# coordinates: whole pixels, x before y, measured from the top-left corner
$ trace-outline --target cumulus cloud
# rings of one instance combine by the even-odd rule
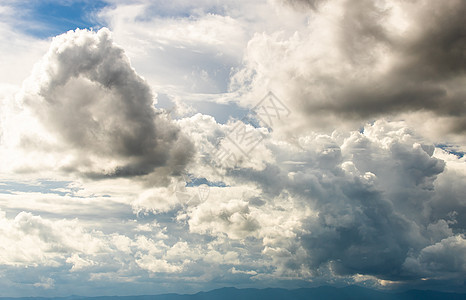
[[[434,145],[422,144],[422,137],[417,135],[402,122],[377,121],[372,125],[366,125],[363,131],[347,133],[336,130],[332,135],[314,134],[299,139],[299,147],[286,142],[269,139],[263,141],[265,148],[272,153],[273,161],[266,161],[264,168],[244,167],[228,169],[223,178],[227,185],[223,194],[211,193],[211,198],[199,205],[189,208],[183,218],[187,218],[190,232],[240,239],[254,238],[262,244],[262,256],[274,261],[273,276],[311,278],[332,274],[338,276],[354,276],[361,274],[386,282],[402,282],[408,278],[419,278],[426,275],[420,269],[410,268],[411,275],[407,275],[406,268],[414,255],[419,255],[445,239],[459,239],[464,227],[455,226],[457,210],[463,213],[461,195],[453,196],[453,204],[443,208],[443,213],[438,212],[443,192],[441,186],[444,182],[446,163],[434,155]],[[235,194],[229,184],[237,186],[243,184],[248,184],[249,194]],[[452,271],[451,276],[458,278],[463,271]],[[258,272],[257,279],[272,275]],[[198,126],[202,124],[200,116],[195,116]],[[206,137],[198,136],[193,138],[196,142]],[[454,186],[460,188],[459,180]],[[215,136],[214,129],[209,133]],[[430,255],[433,260],[439,257]]]
[[[88,232],[75,221],[62,220],[53,222],[31,214],[31,213],[22,212],[16,215],[15,219],[7,219],[5,212],[0,211],[0,221],[2,225],[1,240],[2,238],[2,253],[1,264],[13,266],[57,266],[63,263],[65,253],[76,252],[86,255],[93,255],[108,250],[107,246],[99,237],[102,233],[96,233],[93,235]]]
[[[200,233],[219,234],[226,234],[233,239],[244,238],[248,236],[254,236],[260,226],[258,222],[251,212],[247,202],[243,200],[231,199],[231,201],[218,203],[217,200],[213,203],[209,201],[202,204],[194,209],[189,215],[189,223],[191,231]]]
[[[443,279],[451,277],[455,278],[457,274],[464,274],[466,271],[466,262],[463,254],[466,252],[466,240],[463,235],[455,235],[441,240],[437,243],[428,246],[422,249],[416,257],[408,257],[402,266],[409,272],[414,272],[418,274],[425,274],[426,277],[433,277],[436,279]]]
[[[155,109],[153,95],[148,85],[132,68],[123,50],[114,44],[108,29],[102,29],[97,32],[82,30],[71,31],[54,39],[49,50],[26,81],[20,96],[20,102],[25,111],[30,115],[33,125],[21,132],[20,143],[22,148],[32,152],[39,151],[52,153],[58,157],[51,167],[66,173],[75,173],[92,178],[113,177],[129,177],[158,173],[162,176],[177,172],[176,168],[185,166],[194,151],[190,142],[163,112]]]

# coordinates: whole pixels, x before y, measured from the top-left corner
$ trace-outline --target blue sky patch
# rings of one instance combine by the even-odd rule
[[[35,1],[20,5],[17,9],[21,12],[26,24],[22,24],[22,30],[29,34],[39,38],[45,38],[55,36],[71,30],[89,28],[101,27],[103,25],[96,19],[96,14],[99,10],[108,5],[105,1],[75,1],[71,2],[63,1]]]
[[[456,149],[458,147],[452,146],[454,145],[442,144],[436,144],[436,148],[437,147],[445,151],[458,157],[458,158],[462,158],[463,157],[465,153],[461,151]]]
[[[62,196],[69,194],[68,190],[71,192],[78,191],[75,189],[70,189],[68,185],[72,182],[70,181],[52,181],[45,180],[35,183],[27,183],[7,181],[0,182],[0,193],[12,194],[18,192],[41,193],[48,194],[48,193],[61,195]]]

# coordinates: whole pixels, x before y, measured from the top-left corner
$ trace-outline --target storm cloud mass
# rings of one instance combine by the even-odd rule
[[[37,50],[28,50],[17,41],[11,50],[0,48],[2,57],[17,57],[14,61],[2,63],[20,82],[3,75],[0,87],[0,235],[0,296],[44,296],[177,293],[193,292],[227,286],[293,288],[326,285],[344,286],[353,284],[385,290],[425,289],[466,292],[466,157],[466,87],[466,2],[458,0],[444,1],[332,1],[225,1],[221,4],[207,0],[194,5],[187,1],[142,1],[134,4],[115,0],[88,14],[106,26],[100,29],[75,29],[45,40],[13,28],[26,26],[10,16],[23,7],[21,1],[0,5],[1,29]],[[28,61],[30,74],[13,66]]]
[[[444,124],[437,134],[456,133],[461,134],[464,130],[465,101],[464,96],[465,28],[462,23],[466,5],[463,1],[449,1],[445,3],[426,1],[322,1],[326,4],[309,11],[308,26],[296,31],[290,38],[283,34],[257,35],[249,42],[246,58],[250,70],[239,74],[256,74],[253,78],[257,86],[278,87],[294,104],[295,111],[302,111],[314,126],[327,124],[333,128],[336,119],[360,122],[404,113],[427,114],[431,120],[441,120]],[[292,8],[298,3],[307,3],[312,7],[317,6],[315,1],[290,1]]]

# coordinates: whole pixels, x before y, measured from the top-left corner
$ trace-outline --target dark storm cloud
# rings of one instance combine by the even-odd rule
[[[385,47],[397,57],[397,61],[387,73],[361,84],[356,80],[344,86],[334,100],[334,106],[327,106],[326,108],[339,114],[366,118],[388,113],[423,110],[431,111],[438,115],[464,116],[466,110],[464,80],[460,78],[466,72],[466,28],[463,23],[466,12],[466,3],[462,1],[451,1],[446,4],[438,2],[418,3],[419,12],[409,12],[414,17],[415,27],[398,36],[390,36],[390,27],[384,24],[384,16],[391,12],[375,8],[373,1],[359,1],[348,4],[341,24],[342,46],[351,61],[364,67],[371,62],[371,52],[377,47]],[[459,81],[451,86],[448,81],[455,79]],[[452,129],[458,131],[465,130],[461,127]]]
[[[338,38],[342,52],[349,58],[352,63],[363,64],[372,63],[372,56],[371,52],[374,45],[381,44],[390,44],[390,40],[388,35],[383,26],[383,22],[386,12],[377,8],[374,1],[365,0],[359,1],[347,1],[344,5],[344,14],[338,24],[341,30],[341,34]]]
[[[335,116],[344,120],[369,120],[374,118],[412,112],[429,112],[436,116],[449,118],[447,130],[458,133],[465,131],[466,97],[465,79],[466,63],[466,27],[464,23],[466,5],[464,1],[379,1],[324,1],[319,4],[327,9],[309,10],[309,29],[286,41],[273,37],[256,37],[255,43],[250,43],[251,68],[257,70],[256,83],[258,88],[272,80],[272,87],[284,89],[284,97],[293,100],[294,111],[305,112],[314,125],[325,123],[327,118],[321,116]],[[315,2],[296,1],[314,6]],[[275,55],[262,55],[271,50]],[[288,51],[282,50],[285,43]],[[274,57],[282,57],[278,62]]]
[[[29,82],[32,87],[25,92],[24,102],[38,118],[45,128],[57,141],[57,149],[63,149],[63,153],[73,156],[73,160],[62,166],[62,170],[81,173],[91,177],[124,177],[150,174],[157,167],[169,167],[164,173],[170,173],[175,166],[184,166],[194,151],[190,142],[168,118],[153,108],[154,98],[148,85],[132,68],[123,50],[114,44],[107,29],[103,29],[98,32],[79,30],[56,37],[53,42],[48,53],[34,72]]]
[[[371,52],[377,47],[384,47],[397,56],[398,60],[387,73],[369,80],[361,85],[357,80],[348,84],[338,93],[334,103],[336,110],[329,106],[327,108],[343,115],[354,115],[364,118],[394,112],[428,110],[440,115],[464,115],[466,107],[464,98],[465,92],[461,87],[464,83],[458,82],[456,86],[449,86],[448,81],[464,75],[466,70],[466,28],[463,23],[466,12],[466,3],[462,1],[451,1],[446,4],[436,2],[418,3],[419,12],[409,12],[414,17],[415,27],[398,36],[389,35],[390,27],[384,24],[384,17],[390,12],[376,8],[372,1],[348,2],[341,26],[342,46],[351,61],[364,67],[371,62]]]
[[[418,25],[421,29],[419,33],[402,45],[402,51],[406,58],[402,71],[408,75],[427,80],[439,80],[448,79],[457,75],[464,75],[466,70],[466,28],[464,25],[464,17],[466,13],[466,3],[460,0],[443,2],[431,2],[423,3],[422,13],[417,19]]]
[[[344,103],[350,102],[360,110],[360,115],[364,117],[373,114],[395,111],[404,111],[426,109],[441,115],[463,115],[466,111],[464,84],[464,79],[457,78],[466,74],[466,29],[464,25],[464,16],[466,12],[466,3],[461,1],[451,1],[444,5],[438,2],[433,2],[420,4],[420,16],[415,20],[419,29],[413,29],[414,33],[408,32],[400,38],[393,37],[390,39],[380,26],[375,26],[377,21],[368,22],[359,28],[352,26],[345,34],[352,29],[356,31],[368,32],[375,42],[382,42],[389,46],[400,58],[400,62],[394,65],[391,71],[374,82],[376,88],[367,85],[360,87],[356,86],[345,89],[340,96]],[[359,46],[368,36],[364,34],[358,34],[360,42],[353,42]],[[460,80],[455,86],[448,85],[448,81],[456,78]],[[341,112],[352,111],[344,106]],[[356,53],[358,49],[354,48],[350,53]],[[370,10],[362,14],[371,15]]]
[[[423,208],[423,201],[433,195],[429,189],[438,174],[443,171],[444,162],[430,156],[422,148],[414,149],[397,141],[387,150],[380,149],[369,142],[364,149],[347,150],[353,153],[353,164],[362,174],[369,172],[377,175],[373,182],[365,182],[361,179],[344,177],[334,171],[326,174],[327,180],[316,174],[315,186],[307,196],[317,201],[315,208],[320,212],[317,220],[311,220],[308,224],[311,233],[301,237],[304,245],[309,252],[310,258],[309,262],[314,269],[325,263],[330,262],[334,271],[339,275],[358,274],[370,274],[382,279],[401,280],[402,266],[410,250],[422,248],[426,240],[417,228],[427,222],[418,214]],[[355,146],[361,146],[359,141]]]
[[[390,192],[386,190],[380,191],[357,180],[353,182],[334,182],[335,187],[331,190],[328,185],[318,184],[325,190],[331,191],[324,195],[326,199],[310,195],[320,200],[317,205],[319,212],[319,217],[317,221],[313,220],[307,225],[311,230],[310,234],[301,236],[302,243],[309,252],[310,257],[309,262],[312,268],[317,268],[326,263],[330,263],[334,272],[339,275],[369,274],[382,279],[398,280],[403,279],[402,272],[403,264],[410,251],[419,250],[425,242],[424,238],[417,227],[423,223],[415,215],[416,223],[412,219],[411,210],[403,210],[407,206],[415,205],[414,201],[419,203],[422,192],[411,193],[407,191],[400,192],[399,195],[385,195]],[[406,197],[416,198],[410,203],[400,203],[396,196],[403,197],[402,201],[407,201]]]

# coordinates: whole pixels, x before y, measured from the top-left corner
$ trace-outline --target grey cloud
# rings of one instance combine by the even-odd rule
[[[378,3],[371,1],[328,1],[329,11],[320,10],[311,14],[309,27],[297,36],[282,39],[272,36],[256,36],[249,45],[249,68],[256,72],[253,86],[260,90],[265,85],[272,86],[277,90],[282,90],[283,98],[291,100],[291,108],[314,126],[323,126],[332,117],[349,122],[367,121],[382,116],[395,116],[401,113],[426,112],[451,120],[445,130],[459,134],[465,130],[466,92],[464,87],[466,31],[463,19],[466,12],[466,4],[462,1],[450,1],[446,4],[440,2],[424,1],[403,2],[386,0]],[[328,13],[335,5],[343,14],[336,16]],[[401,17],[392,5],[405,15]],[[402,22],[407,22],[406,28],[395,28],[404,26]],[[275,55],[258,55],[271,52]],[[286,52],[282,45],[286,45]]]
[[[390,25],[386,24],[386,18],[391,11],[376,8],[372,1],[347,2],[341,25],[342,48],[356,69],[369,67],[376,60],[377,50],[383,49],[396,57],[396,61],[387,73],[378,75],[361,84],[358,80],[343,82],[343,88],[338,92],[333,106],[326,106],[327,109],[343,115],[364,118],[405,111],[428,110],[440,115],[465,116],[464,90],[459,82],[453,87],[447,82],[465,74],[465,56],[464,52],[466,31],[463,25],[463,17],[466,12],[466,3],[459,1],[453,1],[445,4],[420,1],[410,9],[418,9],[419,12],[407,11],[416,25],[399,36],[390,35]]]
[[[466,13],[466,5],[465,1],[456,0],[446,3],[424,1],[420,1],[419,6],[422,12],[417,21],[417,26],[422,28],[418,34],[411,40],[402,45],[402,50],[406,58],[406,62],[402,68],[402,71],[408,74],[425,79],[442,80],[451,78],[457,75],[464,75],[466,68],[466,54],[464,50],[466,46],[466,29],[464,26],[464,16]]]
[[[329,267],[335,276],[351,276],[357,274],[370,275],[380,279],[402,282],[424,278],[435,278],[436,271],[430,267],[437,265],[445,271],[455,258],[450,257],[453,250],[457,255],[464,255],[463,245],[458,241],[451,251],[442,246],[448,258],[444,258],[433,249],[442,248],[435,243],[444,243],[448,240],[458,240],[457,234],[464,231],[464,224],[458,225],[454,219],[463,219],[451,212],[459,211],[464,216],[461,192],[463,179],[448,181],[455,175],[446,173],[444,161],[433,156],[432,146],[418,144],[415,134],[403,127],[380,121],[372,125],[367,125],[363,133],[355,132],[343,139],[329,136],[306,139],[301,152],[271,145],[278,165],[270,165],[261,171],[244,169],[229,173],[239,181],[254,182],[261,187],[267,205],[282,203],[277,199],[290,197],[296,199],[293,206],[313,210],[316,214],[302,220],[301,230],[295,229],[296,239],[290,239],[281,253],[288,253],[276,261],[283,269],[297,272],[304,267],[310,269],[315,275],[324,268]],[[449,274],[449,279],[455,280],[461,277],[462,269],[453,268]],[[282,164],[282,162],[291,160],[306,163],[302,166]],[[307,255],[295,254],[301,246]],[[446,195],[445,188],[452,191]]]
[[[400,56],[400,60],[387,75],[377,79],[382,87],[378,92],[366,94],[364,89],[359,89],[359,93],[349,98],[352,103],[362,111],[361,116],[365,116],[364,110],[367,104],[372,109],[372,113],[376,113],[417,110],[426,109],[440,115],[464,116],[465,108],[463,83],[455,86],[449,86],[447,82],[465,74],[466,61],[464,51],[466,39],[466,30],[463,25],[463,17],[466,12],[466,4],[461,1],[451,1],[447,6],[437,2],[419,3],[421,14],[415,21],[417,26],[423,28],[412,38],[410,32],[406,33],[407,37],[393,38],[392,51]],[[370,104],[378,102],[378,108]],[[374,91],[369,86],[364,88]]]
[[[390,45],[391,41],[389,35],[383,26],[383,21],[386,14],[385,10],[377,9],[375,1],[365,0],[360,1],[346,1],[344,5],[344,14],[339,24],[342,31],[338,38],[342,52],[349,58],[352,63],[363,64],[369,64],[373,63],[374,56],[372,52],[376,46],[386,44]]]
[[[464,184],[466,179],[465,175],[457,169],[448,166],[445,171],[434,183],[436,194],[429,202],[429,206],[431,217],[433,221],[438,219],[445,218],[448,222],[449,226],[453,229],[455,233],[464,233],[464,229],[466,228],[466,218],[460,216],[466,215],[466,200],[464,196],[466,193],[466,188]],[[457,163],[461,167],[464,162],[460,159],[454,157],[452,163]]]
[[[451,277],[455,277],[455,273],[466,274],[466,261],[465,257],[466,247],[466,239],[461,235],[454,236],[451,236],[440,241],[421,250],[417,257],[408,257],[403,266],[406,272],[410,273],[414,272],[422,274],[426,276],[433,276],[439,279],[443,279]]]
[[[157,168],[166,175],[176,170],[176,166],[184,166],[189,160],[194,150],[191,143],[167,117],[153,107],[154,98],[148,85],[132,68],[123,50],[114,44],[107,28],[97,32],[77,30],[55,38],[48,52],[30,79],[40,86],[36,90],[27,90],[24,102],[38,118],[50,134],[58,140],[59,146],[75,158],[72,162],[62,167],[62,170],[76,172],[95,178],[104,177],[126,177],[150,174]]]

